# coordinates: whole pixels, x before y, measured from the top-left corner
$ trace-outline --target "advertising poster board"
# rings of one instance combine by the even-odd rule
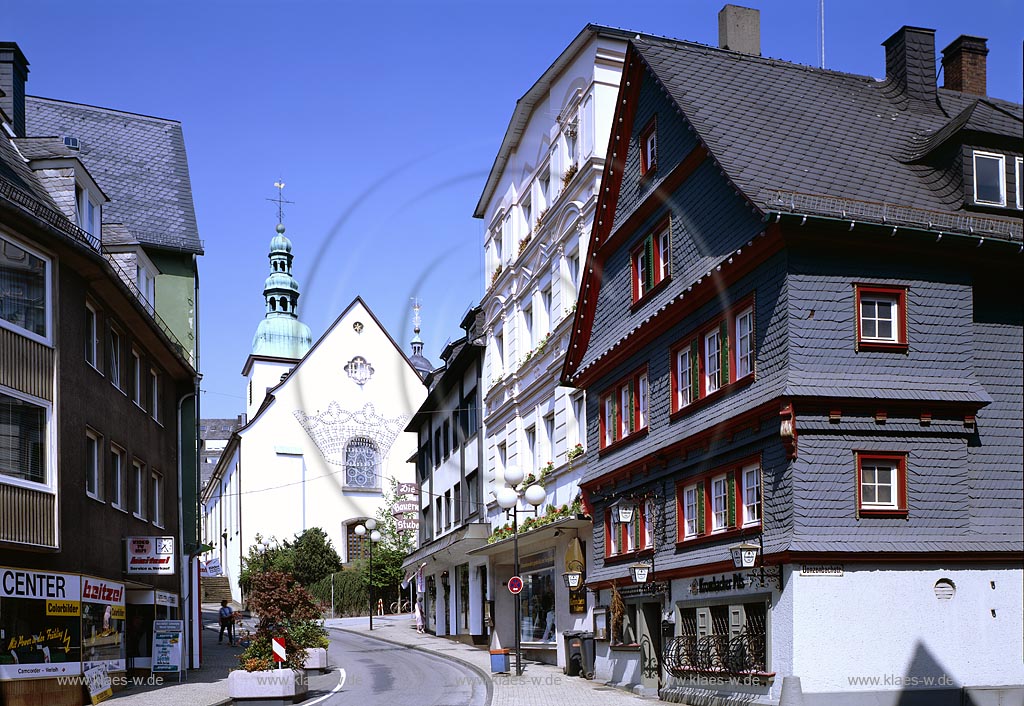
[[[106,670],[101,664],[85,670],[84,673],[91,702],[94,706],[111,697],[112,693],[111,681]]]
[[[81,576],[81,621],[83,674],[98,666],[102,666],[105,672],[126,670],[125,633],[126,613],[124,584],[88,576]]]
[[[0,679],[33,679],[81,674],[81,579],[79,575],[0,567]]]
[[[126,560],[126,574],[148,574],[171,575],[175,573],[174,537],[148,536],[131,536],[125,538]]]
[[[182,654],[183,620],[155,620],[153,623],[152,674],[182,672]]]

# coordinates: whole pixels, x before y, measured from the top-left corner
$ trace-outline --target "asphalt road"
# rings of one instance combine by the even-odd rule
[[[416,650],[379,641],[360,635],[331,629],[330,633],[329,662],[333,671],[324,675],[310,675],[308,696],[303,706],[384,706],[405,705],[414,706],[487,706],[486,684],[476,672],[457,663]],[[345,670],[343,683],[339,669]]]

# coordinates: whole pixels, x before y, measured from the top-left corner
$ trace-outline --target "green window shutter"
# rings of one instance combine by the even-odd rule
[[[703,482],[699,482],[696,487],[697,515],[697,534],[700,535],[704,534],[706,525],[704,492],[705,488]]]
[[[728,505],[728,526],[733,528],[736,524],[736,487],[734,473],[729,471],[726,478]]]
[[[645,243],[645,254],[647,265],[646,277],[647,281],[646,285],[648,290],[654,286],[654,269],[655,265],[654,252],[654,243],[653,236],[648,236]]]
[[[691,378],[691,400],[694,401],[701,397],[700,390],[700,380],[699,365],[700,355],[699,342],[695,339],[691,344],[690,356]]]
[[[612,431],[611,438],[616,441],[619,438],[618,417],[618,408],[619,402],[613,392],[611,408],[611,417]]]
[[[729,383],[730,379],[729,370],[729,351],[728,328],[727,322],[723,321],[720,326],[721,381],[721,385],[724,386]]]
[[[635,409],[634,386],[632,379],[629,383],[628,392],[628,416],[629,422],[628,427],[630,434],[634,431],[636,416]]]

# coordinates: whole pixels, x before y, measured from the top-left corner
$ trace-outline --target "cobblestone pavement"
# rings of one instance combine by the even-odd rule
[[[644,701],[653,701],[599,682],[564,675],[560,667],[532,662],[524,662],[524,672],[522,676],[490,674],[490,656],[487,650],[427,634],[420,634],[415,631],[410,615],[375,617],[373,631],[369,632],[367,619],[354,619],[326,620],[327,627],[378,639],[444,656],[471,666],[485,685],[489,681],[492,686],[491,706],[563,706],[568,703],[577,706],[620,706],[626,704],[637,706]]]

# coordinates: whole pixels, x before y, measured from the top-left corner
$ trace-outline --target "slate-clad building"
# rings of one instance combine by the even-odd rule
[[[1013,283],[1021,281],[1022,106],[985,95],[985,39],[962,36],[943,50],[944,87],[936,88],[934,31],[906,26],[885,41],[886,77],[881,80],[760,58],[756,11],[727,6],[720,18],[721,48],[645,37],[630,41],[563,381],[587,391],[587,464],[581,484],[595,523],[589,585],[596,592],[598,625],[607,614],[608,640],[598,642],[598,676],[655,690],[667,701],[765,703],[779,698],[784,677],[800,676],[806,704],[960,704],[961,693],[1018,698],[1024,691],[1020,630],[1022,594],[1022,311]],[[753,568],[736,568],[732,554],[755,556]],[[651,570],[646,583],[633,582],[636,563]]]

